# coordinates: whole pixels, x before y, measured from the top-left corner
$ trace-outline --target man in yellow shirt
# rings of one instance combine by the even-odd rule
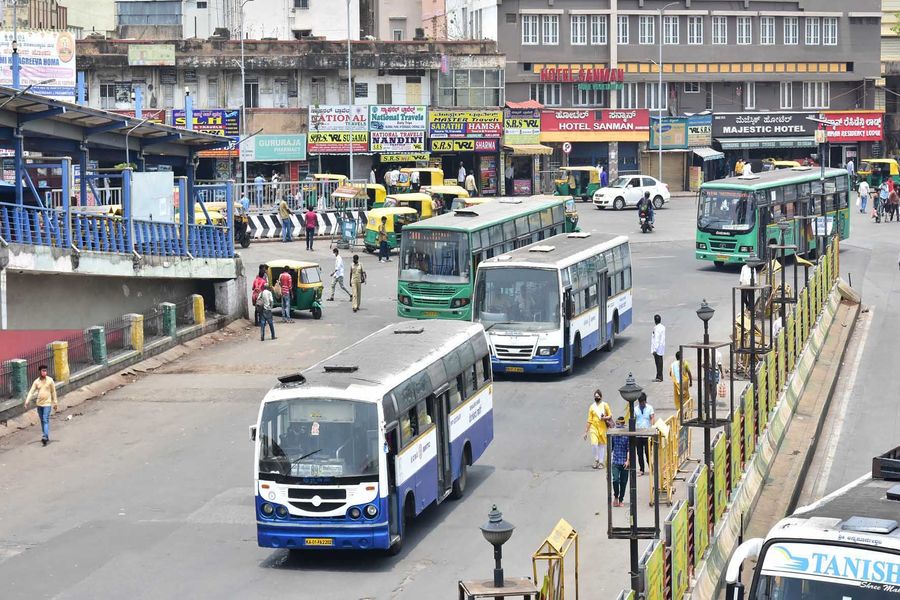
[[[39,369],[40,375],[33,383],[26,397],[24,405],[27,410],[33,397],[35,398],[35,403],[42,427],[42,443],[45,447],[49,440],[49,423],[51,408],[58,412],[59,408],[54,379],[48,376],[48,367],[45,365],[40,365]]]

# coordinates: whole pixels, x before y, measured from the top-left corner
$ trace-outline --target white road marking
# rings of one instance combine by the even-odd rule
[[[868,315],[859,331],[858,345],[850,362],[842,367],[847,375],[837,406],[833,406],[831,410],[835,411],[831,417],[832,425],[832,430],[826,446],[823,461],[819,471],[820,475],[813,490],[813,499],[818,499],[824,496],[828,477],[831,471],[841,437],[841,433],[850,401],[850,397],[854,389],[857,376],[870,326],[873,320],[873,314],[874,308],[870,306]]]

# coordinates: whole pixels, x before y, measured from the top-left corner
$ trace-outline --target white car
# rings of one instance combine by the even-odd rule
[[[593,196],[593,204],[599,209],[610,207],[620,211],[626,207],[635,207],[646,192],[649,192],[655,209],[662,208],[664,204],[670,200],[670,193],[667,185],[652,177],[643,175],[625,175],[618,178],[607,187],[597,190]]]

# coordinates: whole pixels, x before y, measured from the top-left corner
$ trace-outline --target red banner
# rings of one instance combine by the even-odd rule
[[[827,139],[829,143],[853,142],[874,142],[883,140],[883,113],[875,111],[860,111],[858,112],[827,112],[822,114],[825,119],[839,123],[836,127],[826,126],[827,132]]]
[[[562,110],[542,110],[541,132],[625,132],[638,131],[649,132],[650,126],[649,109],[619,109],[615,110],[603,109],[566,109]]]

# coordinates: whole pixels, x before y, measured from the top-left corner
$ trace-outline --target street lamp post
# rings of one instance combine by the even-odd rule
[[[481,526],[480,529],[485,540],[493,546],[494,550],[495,567],[493,573],[493,582],[494,588],[504,588],[504,575],[502,565],[502,547],[512,536],[515,526],[508,522],[502,519],[502,514],[498,509],[495,503],[488,515],[488,522]]]
[[[352,108],[355,103],[354,92],[352,78],[351,45],[351,4],[352,0],[347,0],[347,56],[348,78],[348,113],[349,135],[350,139],[349,148],[349,171],[348,176],[351,183],[354,177],[353,170],[353,158],[354,128]]]
[[[246,90],[245,67],[244,38],[245,38],[244,27],[244,6],[253,0],[242,0],[240,7],[240,48],[241,56],[240,65],[242,89],[241,118],[241,138],[243,139],[246,135]],[[242,184],[246,186],[247,182],[247,162],[242,160]]]
[[[703,353],[704,365],[701,365],[701,373],[704,397],[699,399],[704,411],[704,417],[707,422],[714,418],[715,404],[713,397],[713,370],[711,365],[714,361],[713,351],[708,347],[710,342],[709,331],[709,322],[716,312],[704,298],[696,313],[703,323]],[[711,431],[710,427],[704,427],[704,461],[708,466],[711,461]]]
[[[661,135],[662,131],[663,109],[663,101],[664,97],[662,85],[663,81],[663,46],[664,28],[663,21],[664,11],[670,7],[680,4],[680,2],[672,2],[659,9],[659,42],[658,47],[659,51],[658,70],[658,108],[659,118],[657,123],[656,138],[658,149],[658,178],[661,183],[663,181],[662,156],[662,142]]]
[[[637,488],[635,439],[629,439],[629,508],[631,516],[632,529],[637,527]],[[636,432],[636,424],[634,404],[642,394],[642,388],[635,381],[633,375],[629,373],[625,385],[619,388],[619,393],[628,404],[629,408],[628,432]],[[639,574],[638,539],[636,535],[632,535],[630,542],[630,572],[633,591],[639,591]]]
[[[12,77],[12,87],[16,89],[20,89],[20,78],[21,70],[20,57],[18,53],[17,34],[17,9],[19,4],[19,0],[13,0],[13,40],[11,45],[12,53],[11,61]]]

